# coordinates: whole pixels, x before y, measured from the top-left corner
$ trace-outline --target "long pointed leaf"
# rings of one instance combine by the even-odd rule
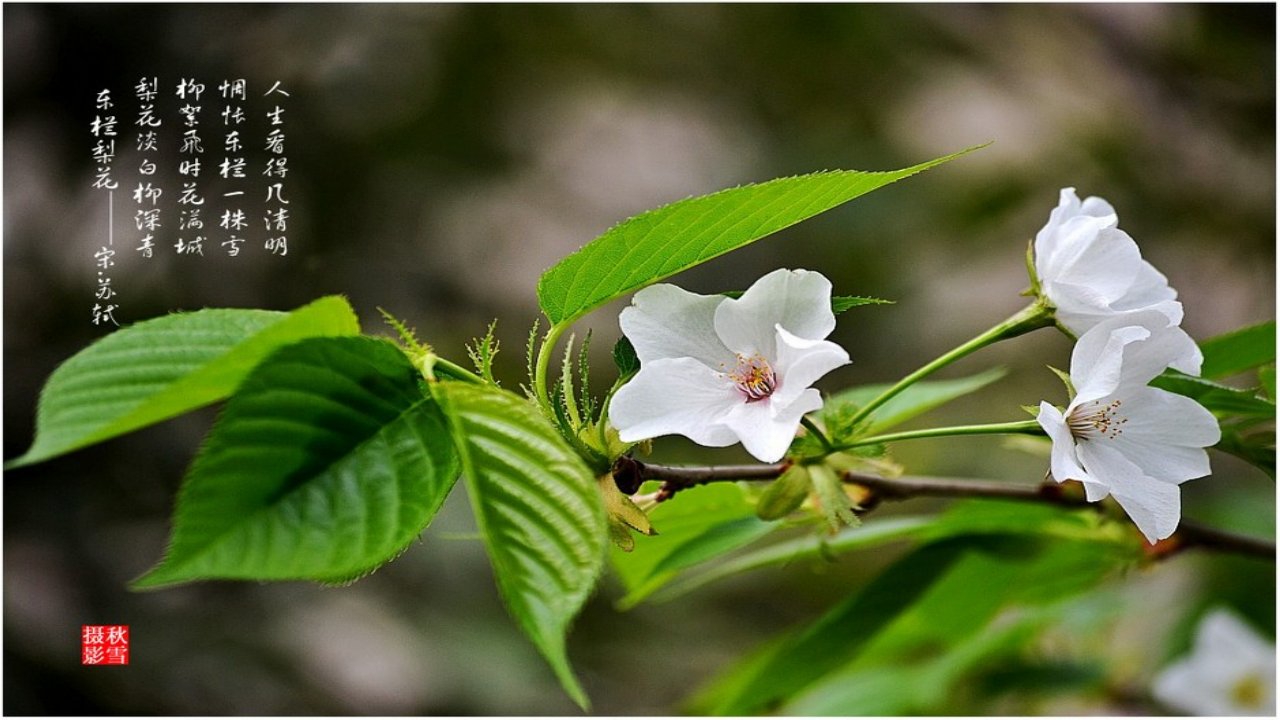
[[[569,695],[585,709],[589,703],[568,662],[565,643],[568,627],[593,589],[603,563],[607,531],[601,498],[590,470],[534,407],[522,398],[492,387],[448,381],[433,384],[433,390],[448,414],[456,446],[460,453],[472,506],[507,608],[549,663]]]
[[[222,578],[271,580],[300,579],[341,583],[359,577],[399,554],[432,519],[452,487],[460,468],[443,416],[434,402],[422,396],[414,367],[396,346],[374,338],[313,338],[282,348],[257,366],[230,401],[188,475],[178,499],[171,545],[163,563],[134,583],[136,588],[148,588],[201,579]]]
[[[679,201],[625,220],[543,273],[538,285],[539,304],[554,325],[564,325],[601,304],[736,249],[879,188],[971,152],[976,147],[900,170],[888,172],[835,171],[778,179]]]
[[[35,443],[24,455],[7,463],[6,468],[36,463],[174,417],[227,397],[262,358],[279,347],[307,337],[357,335],[361,329],[346,299],[330,295],[289,313],[259,310],[211,309],[169,315],[131,325],[105,336],[61,365],[50,377],[42,391],[37,412]]]
[[[1276,354],[1276,321],[1268,321],[1211,338],[1200,343],[1204,358],[1202,370],[1202,376],[1206,378],[1221,378],[1236,374],[1252,368],[1274,362]]]

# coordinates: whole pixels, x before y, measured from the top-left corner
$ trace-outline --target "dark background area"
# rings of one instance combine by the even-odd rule
[[[112,273],[121,324],[197,307],[294,308],[328,293],[347,294],[369,332],[380,332],[377,305],[403,318],[446,356],[461,360],[463,343],[498,318],[500,380],[518,387],[537,278],[547,266],[625,217],[667,202],[737,184],[824,169],[896,169],[992,139],[990,148],[887,188],[675,279],[698,292],[742,288],[777,266],[822,270],[840,293],[888,297],[898,304],[847,312],[834,335],[855,361],[823,382],[826,389],[895,378],[1020,308],[1024,249],[1066,185],[1107,198],[1148,257],[1180,292],[1193,338],[1275,317],[1275,7],[1271,5],[635,5],[4,5],[4,458],[16,457],[30,445],[37,391],[52,369],[107,331],[92,324],[94,253],[106,236],[107,198],[92,188],[90,121],[97,91],[111,87],[123,125],[114,228],[117,243],[137,241],[131,218],[133,84],[144,75],[161,79],[163,132],[177,140],[177,80],[200,78],[209,108],[221,79],[246,78],[252,96],[279,80],[287,90],[289,255],[277,258],[249,245],[234,259],[207,244],[204,257],[174,256],[175,227],[161,230],[155,259],[122,252]],[[351,588],[213,582],[146,594],[125,587],[163,554],[174,492],[216,410],[212,409],[4,476],[4,711],[9,714],[556,714],[574,712],[540,659],[503,612],[461,492],[407,554]],[[727,662],[792,624],[815,617],[888,560],[867,554],[740,577],[672,604],[616,613],[617,584],[607,580],[575,626],[570,653],[600,713],[665,714]],[[1131,639],[1111,639],[1118,666],[1140,683],[1162,655],[1144,646],[1208,596],[1230,598],[1265,631],[1274,631],[1275,569],[1188,555],[1132,579],[1133,593],[1168,597],[1166,612],[1134,612]],[[935,423],[1013,420],[1020,406],[1062,393],[1045,364],[1067,366],[1070,342],[1046,331],[987,351],[954,370],[955,375],[1002,363],[1012,370],[1000,387],[937,413]],[[1215,454],[1216,475],[1184,486],[1185,514],[1239,530],[1275,534],[1272,480]],[[914,444],[899,455],[915,473],[1039,480],[1045,461],[978,439]],[[80,624],[131,624],[133,659],[129,668],[81,668],[77,655]],[[590,317],[602,377],[616,330],[617,303]],[[709,457],[675,441],[659,443],[656,457],[679,462]],[[220,127],[206,108],[207,143],[218,144]],[[1056,708],[1069,713],[1106,710],[1086,704]],[[160,180],[176,195],[172,166]]]

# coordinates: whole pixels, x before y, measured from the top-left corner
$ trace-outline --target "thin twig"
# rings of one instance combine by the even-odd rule
[[[650,465],[625,455],[618,459],[613,468],[613,475],[620,490],[626,494],[634,494],[643,482],[649,480],[664,481],[658,497],[659,501],[667,500],[679,491],[707,483],[746,480],[770,480],[779,476],[788,467],[788,463],[760,465],[737,465],[686,467]]]
[[[880,501],[897,501],[920,497],[970,498],[991,498],[1052,504],[1067,507],[1099,507],[1080,496],[1065,492],[1063,486],[1047,482],[1036,486],[947,478],[919,477],[888,478],[863,473],[847,472],[841,477],[845,482],[862,486],[871,492],[871,498],[862,504],[863,510],[869,510]],[[624,456],[614,467],[615,480],[624,493],[633,494],[645,480],[661,480],[663,484],[655,499],[659,502],[667,500],[681,490],[709,483],[748,480],[771,480],[781,475],[790,463],[685,467],[649,464]],[[1273,540],[1243,535],[1213,528],[1191,520],[1182,520],[1178,530],[1172,537],[1147,548],[1152,556],[1163,558],[1194,546],[1276,561],[1276,546]]]
[[[1276,545],[1273,541],[1217,529],[1191,520],[1183,520],[1173,538],[1181,538],[1181,542],[1165,553],[1170,554],[1191,547],[1199,547],[1224,551],[1263,559],[1276,560]]]
[[[1060,486],[1053,484],[1031,486],[985,481],[922,477],[903,477],[891,479],[867,474],[848,472],[843,475],[844,482],[857,484],[867,488],[882,500],[905,500],[917,497],[945,497],[956,498],[973,497],[1007,499],[1036,502],[1043,502],[1071,507],[1088,506],[1087,500],[1062,493]]]

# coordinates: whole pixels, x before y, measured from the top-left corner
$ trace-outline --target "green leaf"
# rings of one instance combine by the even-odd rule
[[[472,506],[507,608],[549,663],[568,694],[585,709],[589,703],[568,662],[565,643],[568,626],[594,588],[604,557],[607,527],[600,493],[591,472],[532,403],[508,392],[491,387],[446,381],[433,384],[432,389],[449,416],[454,440],[460,453]]]
[[[886,172],[834,171],[780,179],[728,189],[708,195],[682,200],[625,220],[543,273],[538,285],[539,304],[554,325],[564,325],[604,303],[753,242],[876,189],[971,152],[976,147],[898,171]]]
[[[843,672],[829,676],[827,680],[808,690],[786,705],[784,713],[789,716],[804,717],[858,715],[887,717],[905,715],[915,703],[919,690],[920,667],[886,667],[854,672]]]
[[[753,549],[718,563],[702,566],[671,579],[668,584],[653,593],[651,602],[667,602],[718,580],[764,567],[787,565],[802,560],[839,554],[855,550],[881,546],[895,541],[923,537],[929,526],[937,520],[935,516],[904,516],[870,520],[857,527],[847,527],[833,537],[809,535]]]
[[[781,519],[798,509],[808,497],[813,488],[807,467],[800,464],[795,464],[790,467],[778,478],[769,484],[759,497],[756,506],[756,514],[760,519],[769,521]]]
[[[1106,687],[1107,679],[1106,669],[1102,665],[1076,661],[1013,658],[994,667],[988,666],[973,678],[973,686],[981,695],[989,697],[1005,694],[1025,695],[1035,700],[1042,699],[1047,696],[1068,693],[1078,695]]]
[[[683,570],[747,545],[776,529],[776,525],[759,520],[740,487],[732,483],[718,483],[683,490],[672,500],[658,505],[648,516],[658,535],[640,540],[631,552],[613,551],[610,556],[614,568],[628,592],[617,604],[620,609],[632,608]]]
[[[1201,375],[1206,378],[1218,378],[1227,377],[1263,365],[1274,362],[1276,357],[1276,328],[1275,321],[1269,321],[1217,336],[1200,343],[1204,359]]]
[[[868,435],[874,435],[896,426],[960,397],[977,391],[1002,378],[1007,372],[1002,368],[993,368],[981,373],[962,378],[950,380],[920,381],[910,386],[876,410],[871,416],[869,426],[864,432]],[[838,393],[833,399],[836,403],[851,403],[858,406],[864,405],[891,386],[887,384],[878,384],[858,387]]]
[[[800,631],[793,631],[733,669],[695,699],[693,711],[698,714],[744,715],[771,710],[817,679],[841,666],[883,627],[925,592],[933,582],[963,555],[964,543],[942,542],[916,550],[881,574],[862,591],[841,602],[819,621]]]
[[[1045,538],[1033,543],[1021,532],[953,536],[918,549],[803,631],[791,632],[727,675],[702,696],[702,711],[724,714],[745,714],[776,710],[779,704],[816,685],[826,695],[821,704],[831,704],[832,685],[843,685],[862,670],[911,666],[919,683],[909,699],[912,711],[919,711],[947,699],[949,684],[989,653],[1007,647],[1006,639],[986,629],[1004,608],[1016,603],[1039,604],[1070,595],[1092,586],[1131,557],[1130,546],[1107,535],[1064,542]],[[840,714],[863,714],[884,708],[877,705],[839,707]],[[782,711],[817,711],[812,693],[797,707]],[[867,698],[866,692],[844,697],[835,689],[842,702]]]
[[[627,337],[621,336],[615,344],[612,353],[613,359],[621,379],[627,377],[639,371],[640,362],[633,345]]]
[[[5,464],[9,468],[35,463],[160,422],[227,397],[262,358],[282,346],[307,337],[357,335],[361,329],[346,299],[330,295],[289,313],[259,310],[211,309],[169,315],[131,325],[109,334],[67,360],[53,372],[42,391],[37,412],[35,442],[24,455]]]
[[[839,673],[828,676],[827,681],[817,685],[786,704],[786,715],[801,717],[863,715],[884,717],[910,714],[910,708],[915,706],[920,689],[920,667],[875,667],[871,670]]]
[[[497,320],[495,319],[490,323],[484,336],[476,339],[472,343],[467,345],[467,352],[478,374],[486,381],[496,386],[500,385],[493,375],[493,363],[500,349],[500,344],[495,335]]]
[[[1156,377],[1150,384],[1155,387],[1192,398],[1208,409],[1220,415],[1237,416],[1262,419],[1275,419],[1276,407],[1275,403],[1257,395],[1253,392],[1223,385],[1204,378],[1191,376],[1172,370],[1167,370],[1161,375]]]
[[[274,580],[299,579],[342,582],[364,575],[400,553],[433,518],[457,478],[459,463],[437,404],[421,395],[415,368],[399,349],[385,339],[361,338],[311,338],[277,350],[254,369],[231,398],[187,476],[177,501],[171,545],[163,562],[133,584],[140,589],[210,578]]]
[[[856,526],[860,522],[851,507],[852,501],[845,492],[843,480],[827,464],[815,464],[810,466],[810,475],[814,491],[817,497],[821,512],[828,528],[833,534],[845,526]]]
[[[1076,390],[1072,381],[1069,373],[1053,366],[1047,366],[1050,371],[1054,373],[1063,384],[1068,397],[1074,398],[1076,394]]]
[[[969,687],[957,687],[957,683],[977,665],[1015,655],[1018,644],[1024,642],[1040,622],[1040,617],[1019,617],[975,636],[970,635],[937,657],[928,657],[928,650],[900,663],[874,664],[869,665],[857,660],[819,680],[786,705],[784,712],[789,715],[897,715],[926,714],[942,692],[947,695],[947,706],[938,713],[959,713],[964,706]],[[931,622],[913,612],[906,612],[895,621],[895,626],[907,621]],[[975,584],[980,587],[991,580],[984,579]],[[930,594],[945,584],[939,581]],[[986,630],[980,623],[974,630]]]
[[[894,304],[894,301],[872,297],[862,296],[834,296],[832,299],[832,308],[834,313],[838,315],[852,308],[867,305],[873,305]]]
[[[1140,549],[1134,534],[1120,524],[1103,522],[1094,512],[1007,501],[980,500],[955,503],[941,516],[909,516],[871,519],[858,527],[850,527],[831,537],[810,535],[756,548],[728,560],[694,569],[672,578],[652,598],[652,602],[666,602],[721,579],[765,567],[779,566],[814,558],[827,558],[849,552],[873,548],[904,540],[936,541],[952,537],[989,534],[1022,534],[1060,540],[1086,540],[1116,543],[1121,552],[1136,555]]]
[[[1259,368],[1258,374],[1259,382],[1267,397],[1274,403],[1276,399],[1276,367],[1274,363]]]
[[[1274,429],[1269,427],[1247,429],[1224,423],[1222,430],[1222,438],[1214,447],[1219,450],[1234,455],[1254,465],[1274,478],[1276,474],[1276,450]]]
[[[902,703],[887,711],[891,714],[927,714],[963,711],[966,694],[965,676],[998,658],[1014,655],[1041,630],[1060,615],[1054,610],[1065,599],[1097,585],[1130,558],[1111,543],[1087,541],[1047,541],[1028,544],[1023,537],[1012,537],[994,542],[985,541],[974,545],[916,602],[877,634],[859,653],[849,655],[848,665],[811,685],[796,702],[785,709],[788,714],[821,712],[856,715],[886,709],[881,701],[865,706],[873,692],[867,676],[879,676],[887,670],[911,669],[911,693],[881,685],[881,690],[892,694]],[[854,681],[865,691],[854,697],[844,691]]]

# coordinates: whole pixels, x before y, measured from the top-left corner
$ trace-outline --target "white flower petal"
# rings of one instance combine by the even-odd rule
[[[715,332],[714,319],[717,306],[728,298],[718,295],[706,296],[689,292],[670,284],[658,284],[639,291],[634,297],[631,306],[623,310],[620,316],[620,324],[623,332],[635,348],[642,365],[646,365],[655,360],[667,358],[693,357],[714,370],[724,363],[735,362],[735,354],[726,348]]]
[[[1090,479],[1079,463],[1076,454],[1075,440],[1066,422],[1065,416],[1057,408],[1042,400],[1036,420],[1052,441],[1051,460],[1051,473],[1058,484],[1068,480],[1083,480]]]
[[[1142,260],[1132,285],[1126,294],[1112,305],[1113,309],[1123,312],[1147,308],[1176,300],[1177,292],[1169,286],[1167,278],[1146,260]],[[1172,324],[1179,324],[1182,318],[1181,305],[1177,304],[1176,317],[1171,316]]]
[[[1151,334],[1150,329],[1137,325],[1126,325],[1118,328],[1114,322],[1108,322],[1097,326],[1080,337],[1073,349],[1070,376],[1077,393],[1068,411],[1086,402],[1109,396],[1116,392],[1129,370],[1124,364],[1128,357],[1126,349],[1129,345],[1146,340]]]
[[[1172,709],[1200,716],[1222,717],[1234,715],[1233,708],[1220,688],[1206,688],[1206,684],[1195,666],[1188,660],[1182,660],[1166,668],[1156,679],[1152,690],[1155,698]]]
[[[1117,216],[1113,206],[1105,200],[1096,196],[1090,196],[1083,201],[1080,211],[1082,214],[1097,217]]]
[[[1210,656],[1223,659],[1232,658],[1253,663],[1266,663],[1275,664],[1275,646],[1267,642],[1233,613],[1222,609],[1216,609],[1203,619],[1197,631],[1196,640],[1197,649]]]
[[[1181,328],[1171,324],[1168,316],[1158,310],[1149,309],[1118,315],[1102,322],[1082,335],[1073,350],[1070,375],[1078,393],[1072,406],[1114,394],[1123,394],[1127,389],[1143,387],[1174,362],[1199,352],[1194,342]]]
[[[1202,458],[1185,468],[1185,472],[1203,471],[1194,475],[1186,475],[1180,479],[1190,479],[1208,474],[1208,460],[1203,448],[1215,445],[1222,437],[1216,417],[1195,400],[1156,388],[1144,387],[1133,391],[1124,398],[1118,412],[1126,421],[1121,428],[1122,432],[1115,437],[1116,444],[1150,474],[1161,479],[1173,479],[1160,474],[1129,452],[1130,448],[1145,447],[1147,453],[1156,454],[1173,449],[1190,449]]]
[[[770,399],[777,403],[787,407],[815,382],[829,372],[850,362],[847,352],[837,344],[824,340],[808,340],[794,335],[781,326],[776,325],[777,361],[772,365],[779,383]]]
[[[1166,341],[1170,347],[1168,351],[1172,358],[1169,362],[1169,367],[1194,376],[1200,376],[1204,355],[1194,340],[1181,329]],[[1183,308],[1181,303],[1175,300],[1165,300],[1155,303],[1144,310],[1132,312],[1158,312],[1169,318],[1169,327],[1178,327],[1183,317]]]
[[[723,423],[735,407],[744,404],[743,396],[731,382],[693,358],[658,359],[642,365],[642,369],[613,396],[609,408],[609,417],[624,442],[632,442],[670,434],[683,435],[704,446],[721,447],[734,444],[739,437]]]
[[[1206,615],[1199,624],[1191,653],[1168,667],[1157,676],[1153,684],[1153,695],[1161,702],[1176,710],[1202,715],[1225,716],[1255,715],[1260,716],[1274,716],[1276,707],[1275,671],[1276,665],[1275,647],[1242,621],[1232,612],[1219,608]],[[1242,683],[1255,683],[1256,698],[1241,697],[1238,689]]]
[[[1110,310],[1090,308],[1069,308],[1057,307],[1054,311],[1054,317],[1061,326],[1078,338],[1101,322],[1113,316]]]
[[[1114,226],[1118,221],[1112,208],[1106,201],[1092,196],[1082,203],[1076,194],[1074,188],[1069,187],[1061,190],[1059,204],[1050,214],[1048,222],[1037,234],[1035,240],[1035,255],[1037,263],[1037,273],[1043,278],[1045,274],[1041,262],[1052,264],[1060,244],[1059,235],[1063,225],[1073,218],[1083,215],[1109,219],[1103,226]]]
[[[821,395],[815,389],[808,389],[789,405],[783,406],[769,399],[751,403],[742,403],[732,409],[723,422],[732,429],[747,451],[762,462],[776,462],[783,457],[795,436],[803,415],[822,407]]]
[[[775,326],[780,325],[799,337],[815,340],[824,339],[835,328],[835,318],[831,306],[832,285],[828,279],[816,272],[779,269],[760,278],[737,299],[727,299],[717,307],[715,314],[715,329],[721,341],[733,352],[748,355],[756,353],[771,361],[776,359]]]
[[[1102,483],[1095,481],[1086,481],[1082,483],[1086,493],[1086,500],[1089,502],[1098,502],[1110,495],[1110,488]]]
[[[1195,356],[1195,370],[1198,375],[1200,352],[1195,343],[1185,331],[1169,321],[1168,316],[1157,310],[1144,310],[1121,315],[1109,322],[1141,324],[1152,332],[1151,336],[1142,342],[1125,348],[1124,372],[1120,384],[1127,386],[1144,386],[1174,363]]]
[[[1174,369],[1193,376],[1199,376],[1202,370],[1203,358],[1202,352],[1196,343],[1187,334],[1186,341],[1180,344],[1180,349],[1174,358],[1170,361],[1169,366]]]
[[[1096,241],[1098,234],[1115,226],[1115,217],[1103,218],[1084,216],[1075,216],[1066,219],[1047,235],[1043,236],[1037,247],[1037,272],[1041,279],[1051,282],[1060,281],[1062,274],[1068,271],[1090,244]],[[1041,249],[1045,250],[1042,258],[1039,254]]]
[[[1180,488],[1175,484],[1160,481],[1145,474],[1146,473],[1111,444],[1085,441],[1078,445],[1078,453],[1086,470],[1109,488],[1111,493],[1149,542],[1154,543],[1173,534],[1180,519]]]
[[[1117,450],[1143,470],[1147,476],[1164,482],[1178,484],[1192,479],[1204,477],[1211,473],[1210,461],[1205,449],[1140,442],[1119,438],[1113,441],[1107,440],[1091,440],[1086,442],[1099,443],[1110,442]]]
[[[1115,228],[1099,227],[1100,221],[1093,218],[1075,218],[1063,229],[1070,232],[1065,241],[1074,244],[1060,249],[1055,263],[1046,270],[1044,292],[1055,306],[1070,307],[1079,304],[1108,308],[1114,302],[1125,296],[1137,279],[1142,261],[1137,245],[1126,233]],[[1087,289],[1087,293],[1079,296],[1081,289]]]

